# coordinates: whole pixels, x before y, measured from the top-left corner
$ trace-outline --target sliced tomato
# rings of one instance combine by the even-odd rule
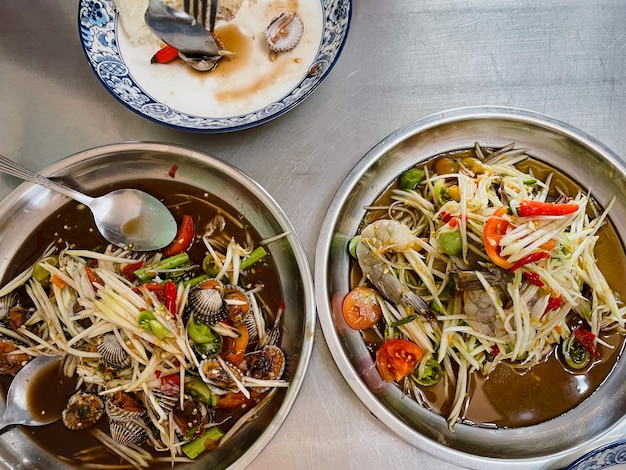
[[[163,255],[165,258],[170,257],[185,251],[191,246],[194,235],[194,222],[192,216],[184,214],[182,218],[175,240],[167,247],[163,251]]]
[[[380,319],[382,315],[381,307],[376,297],[376,291],[368,287],[360,286],[355,288],[347,294],[343,301],[342,308],[344,318],[346,322],[351,328],[359,330],[369,328],[375,325]]]
[[[486,219],[483,229],[483,241],[486,253],[494,264],[505,269],[509,269],[514,265],[501,255],[500,254],[500,241],[506,233],[509,226],[509,222],[501,216],[507,213],[508,209],[505,205],[496,210],[493,214]]]
[[[246,324],[241,324],[236,327],[240,334],[238,338],[223,336],[223,342],[222,351],[220,355],[223,359],[235,365],[239,365],[243,360],[249,340],[249,333]]]
[[[386,341],[376,353],[377,368],[383,380],[390,382],[394,381],[398,382],[414,371],[423,355],[423,351],[417,344],[405,339],[395,339]]]

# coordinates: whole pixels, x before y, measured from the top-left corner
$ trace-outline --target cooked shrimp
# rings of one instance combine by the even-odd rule
[[[413,251],[416,244],[417,238],[411,231],[407,225],[392,219],[380,219],[368,225],[362,230],[360,239],[355,250],[359,264],[363,273],[386,298],[393,303],[412,308],[429,319],[435,319],[435,313],[426,301],[416,294],[398,279],[394,271],[392,262],[386,257],[386,253],[399,253]]]

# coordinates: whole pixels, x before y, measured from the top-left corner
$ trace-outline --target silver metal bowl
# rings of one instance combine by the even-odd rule
[[[372,359],[359,332],[345,329],[337,319],[341,318],[341,301],[349,289],[349,256],[346,246],[357,231],[358,225],[365,213],[363,207],[372,203],[402,171],[440,153],[472,147],[476,141],[484,146],[500,147],[513,142],[519,147],[529,149],[531,155],[561,170],[590,191],[603,206],[616,194],[617,200],[610,217],[619,234],[626,234],[626,169],[621,159],[597,141],[572,127],[546,116],[523,110],[503,108],[481,107],[450,110],[418,121],[388,136],[366,154],[345,179],[331,203],[321,229],[316,252],[315,278],[318,314],[325,338],[337,365],[351,388],[370,411],[400,437],[419,449],[458,465],[474,468],[550,467],[597,443],[623,424],[626,410],[626,362],[622,357],[607,380],[586,400],[574,409],[559,417],[534,426],[506,429],[487,429],[460,424],[450,431],[442,417],[422,407],[410,398],[403,398],[399,387],[382,381],[372,366]]]
[[[191,149],[158,143],[121,143],[87,150],[64,159],[42,171],[45,176],[54,177],[88,194],[102,191],[110,185],[127,184],[142,180],[171,180],[167,173],[173,165],[179,165],[175,175],[176,180],[216,195],[243,215],[263,238],[286,232],[287,236],[271,244],[270,249],[279,272],[281,289],[287,309],[283,318],[285,328],[280,343],[287,357],[286,379],[291,383],[284,393],[276,393],[257,418],[249,422],[222,447],[207,453],[194,464],[175,468],[204,468],[221,469],[235,466],[243,468],[259,454],[278,431],[291,408],[301,387],[310,359],[313,343],[316,317],[312,277],[305,253],[291,223],[275,201],[260,185],[232,166],[218,159]],[[0,204],[0,278],[6,283],[5,275],[25,237],[38,230],[43,219],[69,202],[67,198],[42,187],[24,182]],[[26,430],[15,428],[0,436],[0,468],[39,468],[44,469],[65,468],[64,464],[31,443]]]

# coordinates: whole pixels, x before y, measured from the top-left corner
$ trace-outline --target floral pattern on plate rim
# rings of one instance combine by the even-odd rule
[[[84,52],[95,74],[110,93],[131,110],[153,121],[178,129],[203,132],[228,132],[256,126],[282,115],[297,105],[310,95],[326,77],[338,59],[347,38],[351,16],[351,0],[321,0],[324,16],[323,36],[316,57],[307,74],[292,90],[279,100],[268,104],[261,109],[242,115],[223,118],[216,118],[192,115],[178,111],[148,95],[133,79],[120,53],[117,43],[117,17],[112,0],[79,0],[78,18],[80,37]]]
[[[567,466],[565,470],[597,470],[604,469],[620,465],[626,466],[626,440],[621,440],[593,450]]]

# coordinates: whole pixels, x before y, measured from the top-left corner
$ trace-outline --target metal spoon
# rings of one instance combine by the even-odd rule
[[[121,247],[129,247],[135,251],[150,251],[162,248],[170,244],[176,235],[177,225],[170,211],[156,198],[142,191],[135,189],[118,189],[100,197],[94,198],[59,184],[19,165],[15,162],[5,157],[0,154],[0,171],[22,179],[45,187],[65,195],[87,206],[92,212],[96,226],[104,238],[114,245]]]
[[[0,419],[0,430],[12,425],[21,424],[19,425],[38,426],[45,425],[53,422],[59,419],[65,403],[55,403],[57,410],[50,409],[44,414],[35,414],[29,405],[29,393],[31,390],[31,384],[43,373],[50,367],[58,366],[61,356],[38,356],[21,369],[14,377],[8,390],[6,404],[3,416]]]
[[[207,30],[204,25],[197,21],[195,17],[185,12],[170,7],[157,0],[150,0],[145,13],[145,23],[157,37],[167,44],[175,48],[185,56],[191,58],[220,58],[219,48],[214,38]]]

